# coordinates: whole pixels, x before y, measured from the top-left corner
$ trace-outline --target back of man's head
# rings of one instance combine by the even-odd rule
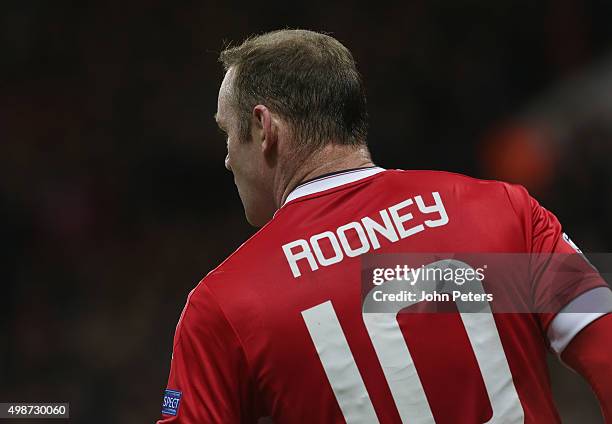
[[[263,104],[290,124],[297,150],[304,153],[312,152],[329,143],[359,146],[366,144],[367,130],[367,115],[365,89],[350,51],[333,37],[320,33],[304,30],[280,30],[248,38],[239,46],[226,48],[220,55],[219,59],[226,71],[233,68],[232,102],[240,121],[241,141],[249,140],[249,125],[253,106]]]

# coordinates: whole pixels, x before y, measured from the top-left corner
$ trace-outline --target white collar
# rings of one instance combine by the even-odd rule
[[[349,170],[318,178],[299,185],[294,189],[290,193],[283,204],[284,205],[291,201],[308,195],[320,192],[337,187],[363,179],[384,171],[385,169],[378,167],[369,167],[369,168]]]

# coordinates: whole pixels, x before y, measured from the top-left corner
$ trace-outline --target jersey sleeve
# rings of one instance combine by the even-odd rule
[[[509,194],[515,210],[522,210],[525,215],[523,219],[526,233],[526,250],[530,255],[531,302],[534,313],[536,312],[543,331],[547,335],[551,348],[559,354],[563,349],[579,331],[605,312],[600,303],[589,300],[598,296],[584,295],[595,289],[609,291],[608,285],[579,249],[563,231],[560,223],[554,214],[543,207],[520,186],[510,186]],[[576,309],[573,302],[580,299],[576,304],[581,305],[579,311],[565,313],[565,311]],[[517,206],[517,203],[522,203],[523,207]]]
[[[226,424],[256,422],[251,395],[251,384],[246,357],[239,339],[204,280],[189,296],[175,333],[170,373],[162,407],[162,417],[157,424],[176,423],[222,423]]]
[[[534,199],[530,197],[530,204],[532,216],[532,243],[531,248],[533,269],[532,270],[532,287],[534,310],[542,312],[540,316],[543,329],[546,331],[557,314],[572,301],[586,292],[598,287],[607,287],[606,283],[582,253],[563,231],[561,225],[555,215],[543,207]]]
[[[607,315],[592,322],[576,337],[563,353],[561,357],[566,364],[585,378],[598,398],[605,423],[612,423],[612,366],[612,341],[610,337],[612,330],[612,315]]]

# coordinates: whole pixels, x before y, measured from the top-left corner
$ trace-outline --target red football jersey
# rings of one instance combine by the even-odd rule
[[[603,313],[576,314],[557,321],[555,313],[432,313],[366,314],[363,310],[362,260],[366,254],[420,252],[481,252],[498,253],[577,252],[554,216],[539,205],[522,187],[494,181],[484,181],[446,172],[386,170],[375,167],[330,174],[298,186],[270,222],[206,277],[191,291],[176,330],[170,374],[160,423],[256,423],[260,417],[270,417],[274,423],[555,423],[560,421],[552,399],[545,357],[549,348],[560,353],[573,336]],[[588,292],[607,284],[597,275],[575,281],[554,296],[560,308]],[[550,290],[530,283],[512,292],[526,304],[536,306],[550,300]]]

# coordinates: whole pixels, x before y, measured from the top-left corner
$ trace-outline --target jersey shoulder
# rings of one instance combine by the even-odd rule
[[[484,194],[494,192],[506,193],[510,197],[512,201],[526,201],[529,197],[529,193],[522,185],[496,180],[482,179],[455,172],[434,170],[397,170],[388,170],[384,174],[388,181],[392,181],[400,183],[410,181],[415,185],[436,186],[442,189],[452,187],[457,187],[472,190]]]
[[[217,300],[222,303],[223,299],[231,299],[235,303],[241,298],[246,299],[250,302],[259,298],[254,283],[260,284],[262,280],[279,279],[286,277],[286,275],[279,275],[284,268],[276,266],[282,258],[279,246],[279,241],[283,236],[292,233],[286,229],[290,227],[282,217],[275,217],[243,243],[221,263],[207,274],[192,291],[191,297],[196,299],[201,296],[218,295]]]

